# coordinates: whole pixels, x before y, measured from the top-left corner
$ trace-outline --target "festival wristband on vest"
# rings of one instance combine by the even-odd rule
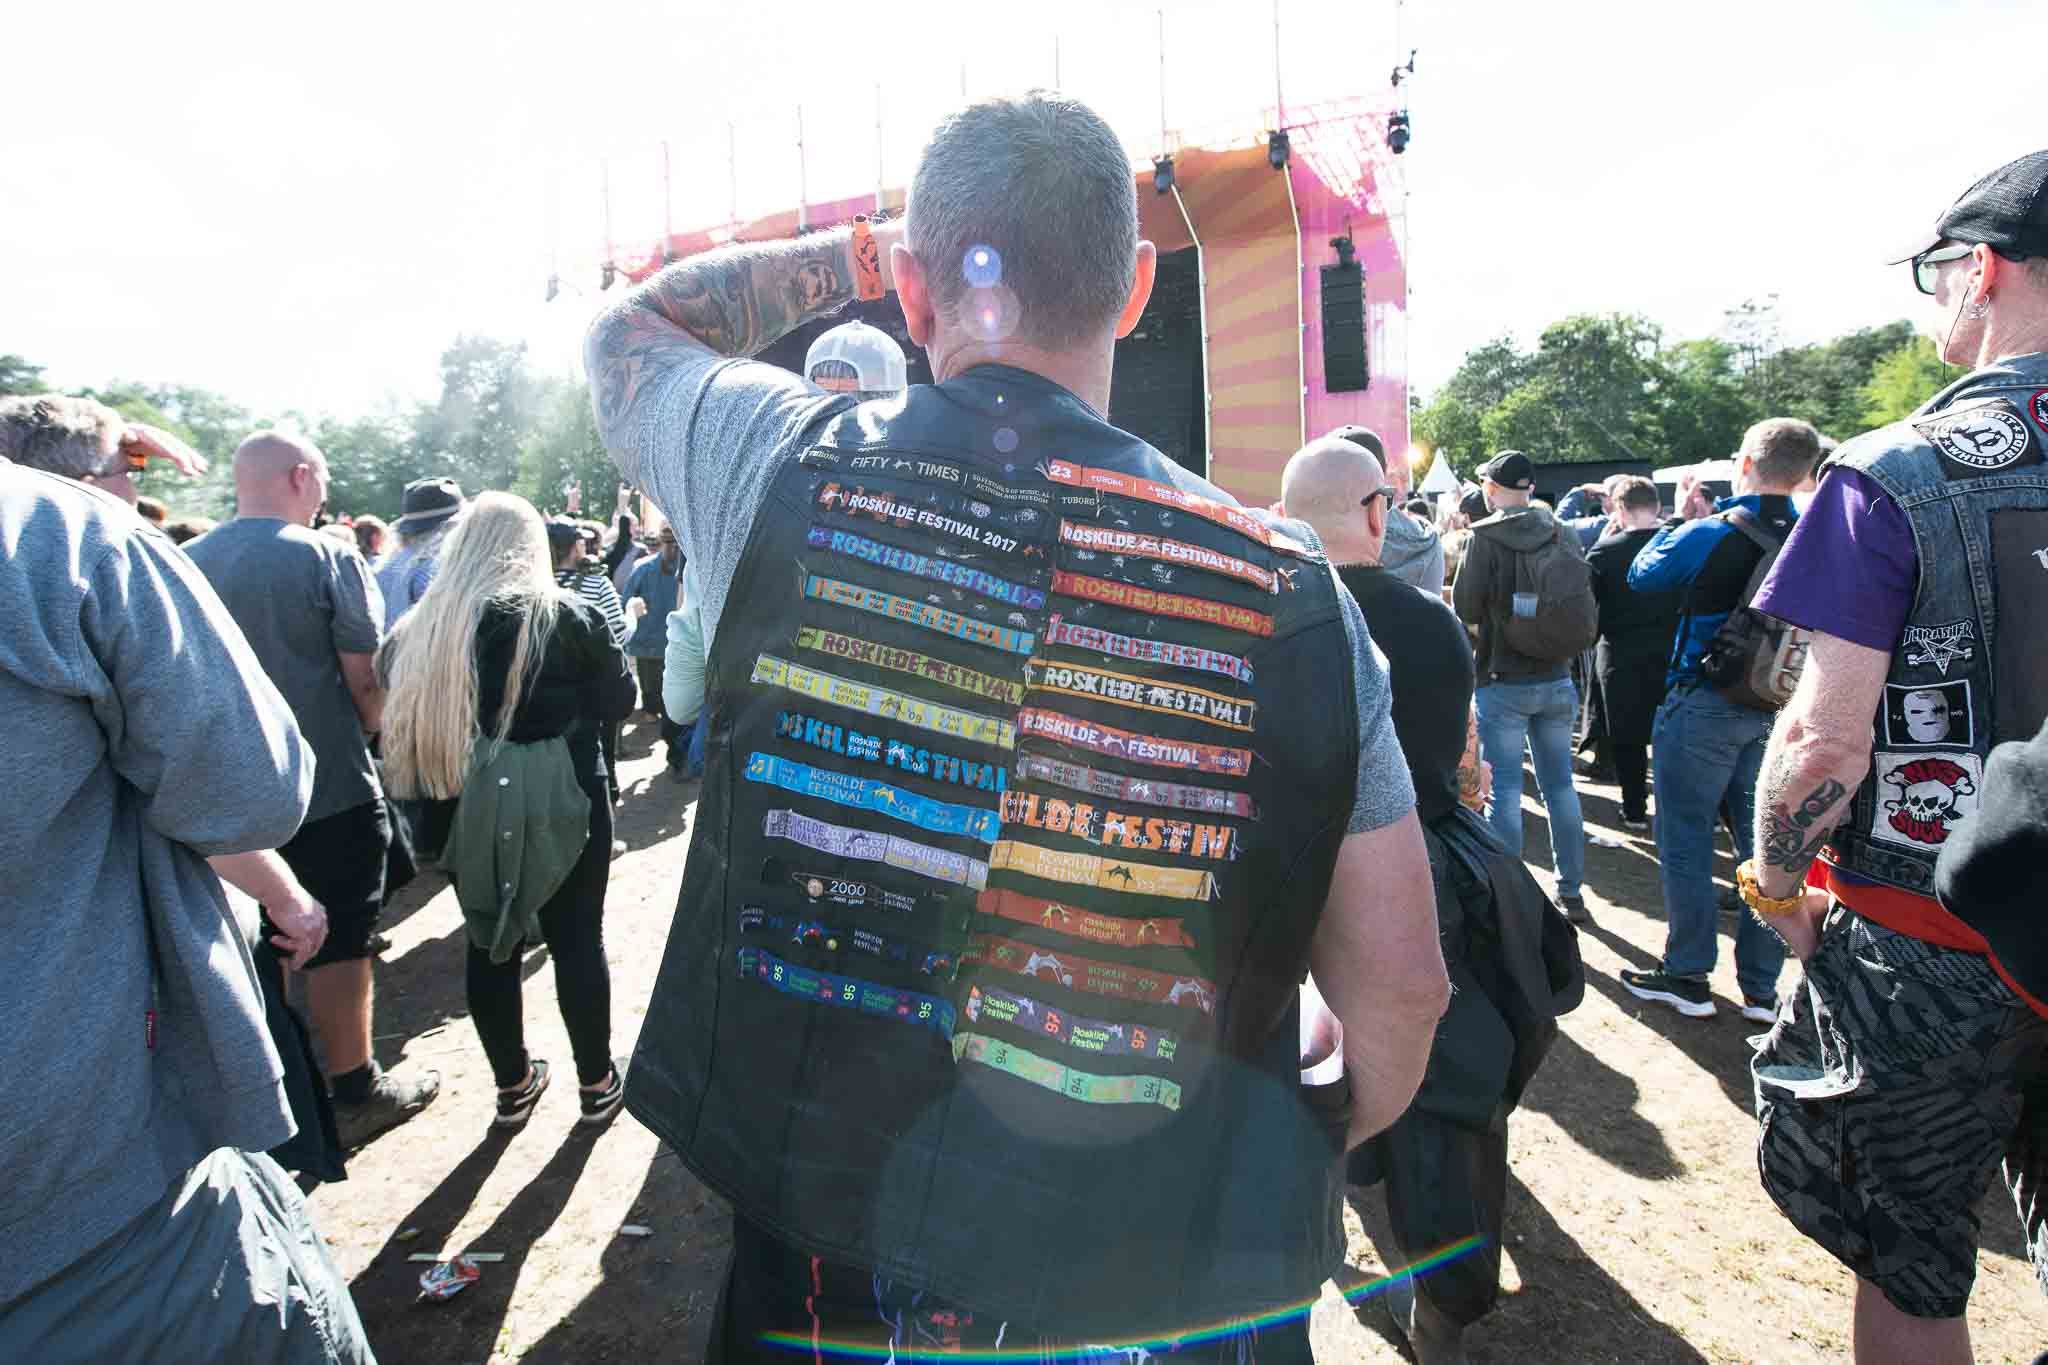
[[[831,856],[879,862],[938,881],[959,884],[980,891],[986,884],[988,865],[981,861],[878,832],[850,828],[815,819],[787,809],[770,810],[764,817],[763,832],[767,837],[783,839]]]
[[[742,934],[785,933],[794,945],[833,952],[858,951],[891,962],[910,964],[924,974],[950,980],[958,965],[957,954],[938,951],[862,929],[836,929],[821,922],[773,912],[757,907],[745,907],[739,913],[739,929]]]
[[[1015,748],[1017,733],[1014,723],[946,707],[886,689],[814,670],[767,654],[760,654],[750,678],[753,683],[782,687],[789,691],[847,709],[974,742],[1006,749]]]
[[[1052,981],[1069,989],[1147,1003],[1179,1005],[1213,1015],[1217,990],[1212,982],[1197,976],[1180,977],[1154,970],[1092,960],[999,936],[978,934],[961,954],[963,963],[982,963],[1026,977]]]
[[[909,742],[872,735],[798,712],[779,711],[776,720],[776,737],[788,739],[840,756],[880,764],[905,773],[983,791],[1000,792],[1008,788],[1007,769],[1000,764],[973,761],[915,745]]]
[[[993,844],[1000,821],[996,811],[952,804],[917,795],[875,779],[859,778],[759,752],[750,754],[744,769],[746,779],[816,799],[887,815],[930,833],[963,837]]]
[[[1058,527],[1061,544],[1085,551],[1158,560],[1245,581],[1267,592],[1278,592],[1281,576],[1274,571],[1200,545],[1109,527],[1087,525],[1063,519]]]
[[[1053,850],[1004,839],[993,846],[989,861],[990,870],[1005,870],[1046,880],[1128,894],[1201,901],[1216,898],[1215,874],[1197,869],[1171,868],[1135,863],[1098,855]]]
[[[1039,927],[1067,937],[1119,947],[1197,947],[1195,939],[1177,918],[1138,919],[1113,916],[1030,896],[1010,890],[989,890],[979,893],[976,909],[982,914]]]
[[[803,592],[806,597],[892,619],[972,643],[1023,655],[1032,654],[1036,640],[1032,632],[965,617],[955,612],[894,594],[816,575],[807,575]]]
[[[1016,763],[1019,778],[1036,780],[1108,799],[1176,808],[1204,814],[1226,814],[1252,818],[1252,802],[1247,794],[1130,777],[1036,755],[1020,755]]]
[[[1178,511],[1190,513],[1237,532],[1274,549],[1301,556],[1309,555],[1307,548],[1284,533],[1268,528],[1248,511],[1164,484],[1114,471],[1055,460],[1046,463],[1045,475],[1056,483],[1129,497]]]
[[[1167,1061],[1175,1060],[1180,1040],[1173,1032],[1136,1024],[1098,1020],[1073,1014],[993,986],[971,986],[963,1011],[971,1023],[997,1022],[1036,1032],[1080,1050],[1105,1055],[1150,1057]]]
[[[1044,607],[1047,598],[1043,590],[1013,583],[982,570],[959,562],[906,550],[851,532],[813,524],[806,537],[811,548],[853,558],[865,563],[962,589],[993,600],[1035,611]]]
[[[808,900],[851,909],[912,913],[942,897],[938,892],[910,893],[895,891],[860,880],[796,867],[779,858],[768,858],[763,863],[762,880],[770,886],[793,884]]]
[[[1254,680],[1251,666],[1239,657],[1219,651],[1158,640],[1138,639],[1092,627],[1072,625],[1056,613],[1047,619],[1045,642],[1133,660],[1220,674],[1248,684]]]
[[[913,651],[815,627],[799,627],[794,640],[798,647],[916,677],[980,697],[990,698],[1014,705],[1022,703],[1024,683],[973,670],[953,662]]]
[[[851,473],[866,476],[905,478],[930,483],[976,499],[1006,502],[1048,511],[1052,504],[1052,490],[1034,485],[1020,486],[1006,485],[949,461],[934,460],[926,457],[886,454],[843,455],[836,463]]]
[[[1063,571],[1055,571],[1052,588],[1055,594],[1115,606],[1144,614],[1176,617],[1261,636],[1270,636],[1274,629],[1272,616],[1231,604],[1179,594],[1165,593],[1137,585]]]
[[[1004,794],[1000,807],[1003,828],[1026,827],[1071,837],[1115,849],[1144,850],[1218,861],[1235,859],[1239,850],[1238,832],[1228,825],[1199,823],[1177,818],[1133,814],[1016,790]]]
[[[1019,711],[1016,724],[1024,736],[1039,736],[1120,759],[1163,767],[1243,777],[1250,771],[1251,755],[1249,750],[1141,735],[1035,707]]]
[[[758,948],[740,948],[737,953],[740,977],[755,979],[783,993],[879,1017],[892,1018],[932,1028],[943,1037],[950,1037],[955,1029],[955,1008],[948,1000],[830,973],[816,971],[788,963]]]
[[[1161,714],[1184,716],[1224,728],[1250,733],[1254,728],[1255,702],[1235,699],[1216,692],[1107,670],[1056,662],[1034,662],[1026,666],[1029,687]]]
[[[962,499],[940,499],[942,505],[936,507],[886,491],[826,482],[814,496],[817,507],[828,514],[869,519],[895,527],[922,529],[972,549],[1011,557],[1043,559],[1046,547],[1019,535],[1047,514],[1032,508],[997,509]],[[976,508],[988,512],[987,518],[975,518]]]
[[[985,1035],[961,1032],[952,1038],[956,1062],[974,1062],[1085,1103],[1110,1104],[1153,1103],[1177,1112],[1181,1102],[1181,1086],[1156,1076],[1104,1076],[1087,1073]]]

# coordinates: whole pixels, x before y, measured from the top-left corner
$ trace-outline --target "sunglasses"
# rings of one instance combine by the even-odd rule
[[[1395,489],[1391,486],[1382,486],[1362,498],[1360,502],[1360,507],[1368,507],[1376,499],[1384,499],[1390,510],[1397,496]]]
[[[1913,257],[1910,262],[1915,286],[1919,293],[1932,296],[1935,292],[1939,265],[1969,257],[1974,249],[1972,244],[1953,243],[1935,247]]]

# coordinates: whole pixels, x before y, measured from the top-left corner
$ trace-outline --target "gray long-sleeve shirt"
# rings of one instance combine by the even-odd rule
[[[203,857],[276,846],[294,834],[310,800],[314,764],[288,709],[206,581],[169,542],[109,495],[0,460],[0,745],[13,789],[0,807],[0,974],[8,1009],[0,1051],[0,1311],[150,1208],[183,1173],[220,1146],[265,1151],[294,1131],[265,1021],[250,945],[255,925],[239,923]]]

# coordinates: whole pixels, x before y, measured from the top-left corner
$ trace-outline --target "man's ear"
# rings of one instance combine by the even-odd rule
[[[1366,501],[1366,505],[1361,509],[1365,514],[1369,534],[1376,539],[1384,537],[1386,530],[1390,505],[1385,498],[1373,497]]]
[[[1141,319],[1156,281],[1157,256],[1154,244],[1142,238],[1137,244],[1135,271],[1130,293],[1117,322],[1114,335],[1120,339],[1128,335]]]
[[[906,244],[899,242],[892,244],[890,265],[893,285],[909,336],[916,345],[928,349],[936,329],[936,313],[921,266]]]

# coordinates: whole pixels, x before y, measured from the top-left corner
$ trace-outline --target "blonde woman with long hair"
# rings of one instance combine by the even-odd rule
[[[499,1086],[496,1125],[523,1127],[548,1084],[548,1062],[528,1056],[523,1043],[521,944],[537,928],[554,958],[559,1004],[576,1059],[584,1124],[609,1122],[623,1098],[622,1079],[610,1053],[610,984],[602,937],[602,916],[611,854],[612,820],[599,735],[608,702],[626,678],[625,660],[598,611],[557,587],[544,523],[530,503],[510,494],[486,492],[475,499],[446,541],[435,582],[391,634],[379,663],[388,680],[384,737],[386,783],[397,795],[425,797],[451,826],[444,862],[451,870],[470,934],[466,974],[469,1009]]]

